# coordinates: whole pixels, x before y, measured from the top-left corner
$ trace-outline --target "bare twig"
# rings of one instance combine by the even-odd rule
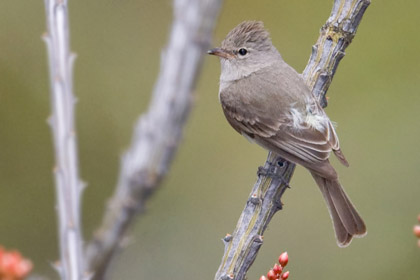
[[[226,279],[242,280],[253,262],[263,241],[262,236],[273,215],[282,208],[281,197],[288,185],[293,174],[295,165],[270,152],[267,158],[264,168],[259,170],[267,170],[276,176],[267,176],[264,172],[260,172],[246,205],[240,217],[233,234],[225,237],[225,252],[220,266],[215,276],[215,280]],[[320,35],[317,42],[313,47],[310,59],[302,75],[312,91],[319,99],[324,108],[327,104],[325,96],[340,61],[344,55],[344,51],[351,42],[364,13],[370,2],[369,0],[335,0],[331,14],[325,25],[321,29]]]
[[[74,125],[74,105],[76,101],[72,89],[72,67],[75,55],[70,52],[69,41],[69,30],[67,4],[67,0],[45,0],[48,33],[43,36],[48,48],[52,115],[49,121],[52,130],[55,152],[56,165],[54,169],[59,226],[60,256],[61,261],[57,265],[61,278],[67,280],[76,280],[83,279],[84,272],[82,246],[82,238],[80,232],[80,197],[83,184],[79,178],[77,148],[76,137]]]
[[[208,48],[213,29],[221,4],[222,0],[207,0],[203,1],[189,0],[174,0],[174,19],[168,44],[163,54],[160,73],[153,93],[153,97],[147,113],[140,117],[136,125],[131,145],[123,157],[118,184],[107,210],[101,226],[87,248],[87,262],[88,270],[95,273],[93,279],[103,279],[107,268],[127,229],[133,222],[134,216],[143,210],[145,201],[157,188],[168,170],[181,138],[184,126],[190,111],[192,94],[201,64],[203,55]]]

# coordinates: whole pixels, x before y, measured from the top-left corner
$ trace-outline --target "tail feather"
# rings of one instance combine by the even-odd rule
[[[340,186],[336,189],[340,189],[341,194],[346,201],[348,206],[348,208],[351,212],[353,216],[354,226],[355,224],[355,230],[353,234],[356,237],[363,237],[366,233],[366,226],[363,220],[357,211],[347,195],[339,182],[336,179],[336,183]]]
[[[345,247],[349,245],[353,237],[353,236],[358,237],[363,236],[366,232],[366,227],[364,222],[356,210],[337,179],[327,179],[313,172],[311,172],[322,193],[328,207],[333,223],[336,235],[338,245],[341,247]]]

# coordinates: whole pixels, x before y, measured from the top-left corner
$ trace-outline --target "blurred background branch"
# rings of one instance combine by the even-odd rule
[[[221,263],[214,280],[226,280],[231,279],[240,280],[244,279],[248,270],[254,261],[263,242],[263,234],[274,214],[282,208],[281,198],[291,179],[295,168],[294,164],[286,161],[270,152],[264,167],[259,169],[257,181],[252,190],[249,198],[232,235],[228,235],[224,238],[225,250]],[[325,96],[340,61],[345,55],[344,51],[351,42],[364,13],[370,2],[369,0],[335,0],[333,6],[331,14],[325,25],[321,29],[317,42],[313,47],[309,61],[302,75],[312,91],[319,99],[324,108],[327,104]]]
[[[54,169],[59,230],[60,262],[55,264],[62,280],[75,280],[84,279],[84,261],[82,249],[82,237],[80,231],[80,203],[83,184],[79,178],[77,145],[74,121],[75,120],[74,107],[76,100],[73,93],[72,72],[75,55],[70,52],[67,0],[45,0],[47,23],[47,32],[44,36],[48,51],[50,79],[51,102],[52,112],[49,122],[52,130],[56,163]]]
[[[130,146],[122,158],[119,178],[116,190],[107,208],[102,224],[95,234],[93,239],[88,245],[86,253],[88,271],[94,272],[93,280],[103,279],[110,262],[118,248],[127,230],[134,220],[135,216],[143,211],[145,202],[157,189],[160,185],[162,180],[167,173],[183,134],[183,130],[190,111],[193,98],[193,92],[205,52],[208,48],[222,1],[218,0],[197,1],[193,0],[177,0],[173,1],[174,17],[168,44],[163,52],[160,72],[153,92],[153,96],[147,112],[140,117],[136,125]]]

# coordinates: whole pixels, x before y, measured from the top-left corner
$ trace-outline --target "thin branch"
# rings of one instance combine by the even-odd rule
[[[47,23],[47,33],[43,36],[48,48],[52,115],[49,121],[52,131],[54,144],[56,165],[54,169],[59,227],[60,255],[61,262],[56,265],[62,279],[69,280],[78,280],[84,278],[84,265],[82,249],[82,238],[80,232],[80,198],[83,184],[79,178],[76,135],[74,125],[74,105],[76,101],[72,87],[72,67],[75,55],[70,52],[67,0],[45,0]]]
[[[193,91],[201,66],[202,58],[209,45],[214,26],[222,1],[218,0],[207,0],[203,1],[189,0],[174,0],[174,18],[168,44],[162,56],[161,70],[154,90],[152,100],[146,113],[140,117],[136,125],[131,145],[122,160],[118,185],[106,211],[102,224],[87,248],[86,252],[88,271],[94,272],[94,279],[103,279],[107,268],[122,239],[128,228],[133,222],[136,215],[144,209],[144,205],[148,197],[154,193],[167,173],[182,136],[184,126],[190,111]]]
[[[249,198],[232,235],[227,235],[224,239],[225,249],[221,264],[215,276],[215,280],[225,280],[229,279],[242,280],[255,259],[259,249],[263,242],[262,236],[274,214],[282,208],[281,198],[293,174],[295,165],[270,152],[264,167],[259,169],[258,178],[252,190]],[[325,96],[340,61],[345,55],[344,51],[351,42],[356,32],[358,26],[366,9],[370,5],[370,0],[335,0],[333,6],[331,14],[325,25],[321,29],[317,43],[313,47],[310,59],[302,75],[312,91],[319,99],[324,108],[327,104]]]

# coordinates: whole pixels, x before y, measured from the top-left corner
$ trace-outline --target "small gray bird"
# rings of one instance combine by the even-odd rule
[[[222,43],[221,47],[212,49],[207,53],[220,57],[221,69],[219,97],[225,116],[230,124],[235,130],[248,139],[292,162],[303,166],[309,170],[321,190],[329,210],[335,230],[337,242],[341,248],[349,245],[353,237],[360,237],[366,234],[366,228],[365,224],[341,186],[336,172],[328,160],[331,150],[341,163],[348,167],[348,163],[340,149],[337,134],[330,120],[300,75],[282,59],[281,55],[273,45],[268,32],[264,28],[263,23],[258,21],[245,21],[230,31]]]

